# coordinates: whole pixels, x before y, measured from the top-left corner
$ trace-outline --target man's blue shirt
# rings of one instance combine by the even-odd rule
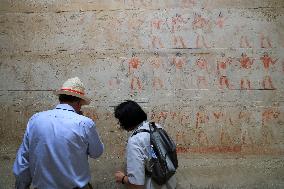
[[[76,187],[81,187],[87,184],[90,180],[90,171],[88,161],[88,156],[95,158],[99,157],[103,153],[104,147],[101,141],[96,130],[95,123],[90,119],[84,116],[77,114],[73,108],[67,104],[58,104],[55,109],[35,114],[29,119],[23,141],[18,151],[16,159],[14,163],[13,170],[16,180],[19,185],[23,185],[32,181],[34,187],[46,189],[68,189]]]

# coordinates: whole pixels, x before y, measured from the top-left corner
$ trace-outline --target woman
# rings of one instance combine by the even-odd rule
[[[132,134],[137,130],[144,129],[149,130],[149,123],[147,120],[147,115],[137,103],[133,101],[128,100],[118,105],[115,109],[115,116],[119,121],[121,128],[127,131],[131,131],[132,133],[129,138],[126,149],[126,157],[127,163],[126,174],[122,171],[116,171],[115,176],[116,182],[120,183],[125,184],[130,188],[141,189],[172,189],[176,188],[176,180],[175,175],[171,177],[167,183],[163,185],[158,185],[149,177],[145,173],[145,166],[147,166],[147,163],[150,158],[150,134],[147,132],[140,132],[134,135]]]

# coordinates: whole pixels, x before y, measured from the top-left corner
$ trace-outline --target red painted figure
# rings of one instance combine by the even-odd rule
[[[179,14],[176,14],[173,18],[172,16],[171,23],[172,27],[172,31],[173,33],[177,31],[181,30],[185,23],[186,25],[187,21]]]
[[[157,29],[155,30],[160,30],[162,25],[164,22],[162,19],[154,19],[152,22],[152,28]]]
[[[208,63],[205,58],[201,57],[197,59],[195,63],[196,65],[200,70],[200,71],[204,70],[206,72],[200,73],[202,75],[198,75],[197,78],[197,84],[198,88],[204,87],[206,88],[208,87],[208,83],[207,76],[204,76],[209,74],[208,67]]]
[[[268,54],[266,51],[263,56],[259,59],[262,61],[264,69],[266,72],[266,74],[263,79],[262,84],[262,85],[264,89],[275,89],[274,85],[273,85],[271,76],[268,75],[269,68],[273,65],[276,64],[276,63],[278,59],[273,60]]]
[[[199,68],[207,71],[208,74],[208,64],[206,60],[204,59],[206,58],[201,57],[197,59],[196,62],[197,67],[199,67]]]
[[[200,128],[200,124],[202,123],[203,124],[208,123],[209,119],[209,116],[205,114],[205,112],[200,111],[196,113],[196,128]]]
[[[249,42],[248,39],[248,37],[246,36],[241,36],[240,43],[240,47],[243,48],[252,48],[252,47]]]
[[[232,63],[232,59],[231,58],[227,58],[226,59],[225,54],[222,53],[221,58],[221,59],[217,61],[217,74],[219,78],[219,87],[222,89],[226,88],[231,89],[232,87],[232,86],[229,81],[229,78],[227,76],[227,70]]]
[[[154,89],[163,88],[164,88],[164,84],[161,78],[160,77],[163,72],[163,62],[158,53],[155,53],[155,56],[151,58],[150,63],[152,67],[153,71],[153,77],[152,84]]]
[[[206,48],[210,48],[209,47],[203,35],[197,34],[196,41],[196,48],[201,48],[202,46]]]
[[[180,56],[182,55],[179,54],[175,56],[174,55],[172,62],[175,66],[177,70],[178,69],[182,69],[183,67],[186,63],[184,58]]]
[[[242,68],[249,69],[250,69],[254,62],[254,58],[252,61],[246,54],[247,53],[242,53],[241,58],[239,61]]]
[[[173,40],[174,46],[177,47],[179,46],[183,48],[187,48],[187,46],[182,36],[178,35],[180,36],[174,35]]]
[[[279,118],[280,112],[278,109],[279,108],[266,108],[264,112],[262,114],[262,122],[261,133],[265,144],[270,144],[274,137],[273,131],[271,127],[271,126],[275,124],[268,124],[267,122],[271,121],[276,120]]]
[[[160,31],[162,28],[162,26],[165,22],[161,19],[155,19],[151,22],[152,36],[153,34],[151,41],[153,49],[154,48],[158,47],[160,48],[164,48],[164,46],[161,39],[158,35],[159,35]]]
[[[207,20],[200,15],[201,14],[196,14],[192,23],[192,26],[193,30],[197,30],[200,29],[206,31],[210,30],[210,27],[209,20]],[[197,33],[196,40],[196,48],[201,48],[203,44],[203,47],[208,48],[209,48],[208,44],[207,44],[204,36],[202,35],[204,34]]]
[[[138,73],[138,69],[140,65],[140,61],[137,57],[133,55],[134,56],[130,59],[129,64],[129,73],[131,76],[131,92],[132,90],[132,93],[135,88],[135,82],[137,86],[139,91],[143,90],[142,89],[142,84],[139,78]]]
[[[271,90],[275,89],[274,85],[273,85],[271,76],[266,75],[263,80],[262,83],[263,89],[273,89]]]
[[[242,90],[247,89],[251,89],[251,84],[250,80],[246,78],[242,78],[240,82],[241,88]]]
[[[217,61],[217,74],[220,75],[226,75],[228,74],[224,73],[229,66],[230,65],[232,64],[232,59],[230,58],[224,58],[225,55],[222,55],[222,59]]]
[[[259,59],[262,61],[264,68],[264,69],[268,71],[270,66],[270,65],[274,65],[277,61],[278,59],[273,60],[268,54],[269,53],[264,53],[264,55]]]
[[[219,80],[220,88],[223,89],[225,88],[223,87],[229,88],[227,89],[231,89],[229,82],[229,80],[227,76],[221,76]]]
[[[152,42],[151,40],[152,44],[153,49],[154,48],[159,48],[157,47],[161,48],[164,48],[164,46],[162,42],[160,37],[156,36],[152,36]]]
[[[197,28],[201,29],[205,29],[209,24],[209,20],[207,20],[200,15],[201,14],[196,14],[192,23],[193,30],[194,29],[199,29]]]
[[[216,120],[217,120],[221,119],[224,115],[224,113],[219,111],[220,112],[213,112],[213,114]]]
[[[171,22],[172,28],[172,33],[174,34],[173,37],[173,43],[175,47],[187,48],[186,42],[185,41],[181,35],[177,33],[179,32],[176,31],[180,31],[187,22],[186,19],[185,19],[179,14],[177,14],[173,17],[172,18]]]
[[[260,44],[261,48],[271,48],[272,46],[271,41],[269,37],[270,36],[265,36],[261,31],[260,36]],[[266,45],[265,43],[266,40]]]
[[[217,27],[222,28],[224,27],[224,23],[226,19],[222,14],[221,11],[217,19],[216,23]]]

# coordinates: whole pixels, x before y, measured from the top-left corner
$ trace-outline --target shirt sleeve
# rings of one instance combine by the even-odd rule
[[[29,122],[25,133],[24,136],[23,141],[17,153],[15,161],[13,167],[13,172],[15,176],[16,180],[16,187],[17,189],[21,189],[25,188],[30,185],[32,180],[29,167],[29,144],[28,139],[29,135],[28,131],[29,127]]]
[[[87,139],[88,145],[88,155],[92,158],[97,158],[102,155],[102,154],[104,150],[104,145],[101,141],[99,136],[96,130],[96,127],[94,122],[90,120],[89,122],[84,122],[83,125],[84,123],[85,134]]]
[[[127,173],[128,179],[131,184],[140,185],[144,185],[145,183],[145,163],[144,159],[143,150],[141,146],[135,140],[131,140],[134,138],[130,138],[132,139],[128,140],[127,149]]]

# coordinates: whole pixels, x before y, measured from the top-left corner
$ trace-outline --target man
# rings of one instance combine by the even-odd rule
[[[41,189],[90,189],[93,187],[89,184],[90,178],[90,171],[88,161],[88,156],[92,158],[98,158],[103,152],[104,146],[100,139],[96,130],[95,123],[90,119],[80,114],[81,105],[86,105],[90,103],[90,99],[85,96],[85,89],[83,84],[78,77],[66,80],[61,89],[54,93],[59,96],[60,105],[59,103],[55,109],[42,112],[36,114],[31,117],[27,125],[26,131],[24,135],[23,141],[18,151],[16,159],[13,168],[13,172],[16,178],[16,189],[23,189],[28,188],[32,184],[34,188]]]
[[[129,138],[126,149],[126,167],[126,174],[122,171],[116,171],[115,176],[116,182],[126,184],[128,188],[139,189],[176,189],[176,179],[174,175],[170,178],[166,184],[160,186],[154,182],[151,178],[146,175],[145,170],[147,163],[151,156],[150,151],[150,134],[147,132],[140,132],[134,135],[135,131],[144,129],[149,130],[149,123],[147,120],[147,115],[137,103],[133,101],[128,100],[120,104],[116,107],[114,112],[115,116],[119,121],[120,125],[124,130],[133,132]],[[157,127],[161,127],[158,124]]]

